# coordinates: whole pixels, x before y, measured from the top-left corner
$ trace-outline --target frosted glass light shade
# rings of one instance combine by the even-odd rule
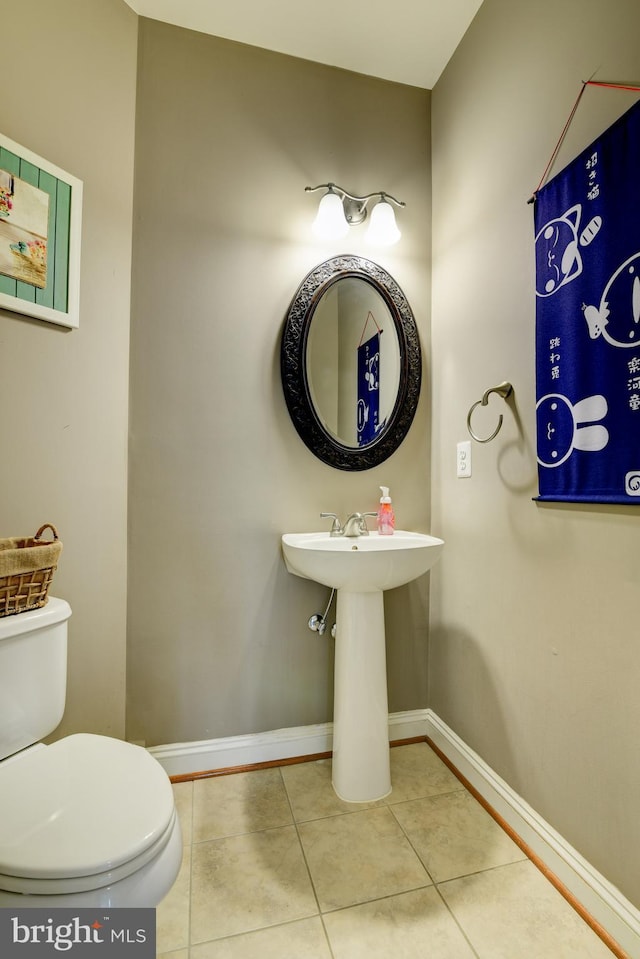
[[[335,193],[324,194],[320,202],[317,215],[312,228],[315,235],[322,239],[329,240],[339,239],[345,237],[349,231],[349,225],[345,217],[344,210],[341,198]]]
[[[367,230],[366,237],[367,241],[375,245],[382,246],[387,246],[395,243],[401,238],[401,233],[397,226],[394,211],[391,205],[386,200],[382,200],[373,207],[371,212],[369,225]]]

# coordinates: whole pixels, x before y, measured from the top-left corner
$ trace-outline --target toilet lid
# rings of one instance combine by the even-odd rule
[[[95,875],[114,869],[142,854],[166,833],[174,812],[173,793],[169,779],[160,764],[143,748],[115,739],[89,734],[75,734],[0,766],[0,875],[37,879],[59,879]]]

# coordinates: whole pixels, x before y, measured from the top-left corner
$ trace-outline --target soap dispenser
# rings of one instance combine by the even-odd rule
[[[383,494],[381,498],[377,515],[377,527],[379,535],[390,535],[394,533],[395,525],[395,517],[391,499],[389,496],[389,488],[381,486],[380,489]]]

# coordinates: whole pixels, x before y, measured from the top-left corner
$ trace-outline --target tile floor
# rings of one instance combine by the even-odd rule
[[[330,759],[178,784],[174,786],[185,841],[183,866],[176,884],[157,910],[157,952],[166,959],[440,959],[610,959],[613,955],[424,742],[391,749],[393,792],[387,799],[371,804],[347,804],[335,797],[330,780]]]

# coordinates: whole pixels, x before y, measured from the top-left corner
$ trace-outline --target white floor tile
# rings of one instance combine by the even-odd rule
[[[174,791],[185,844],[183,865],[176,883],[157,911],[157,953],[165,959],[339,959],[611,959],[611,952],[424,742],[391,749],[393,794],[375,804],[346,804],[332,792],[330,760],[176,784]]]

